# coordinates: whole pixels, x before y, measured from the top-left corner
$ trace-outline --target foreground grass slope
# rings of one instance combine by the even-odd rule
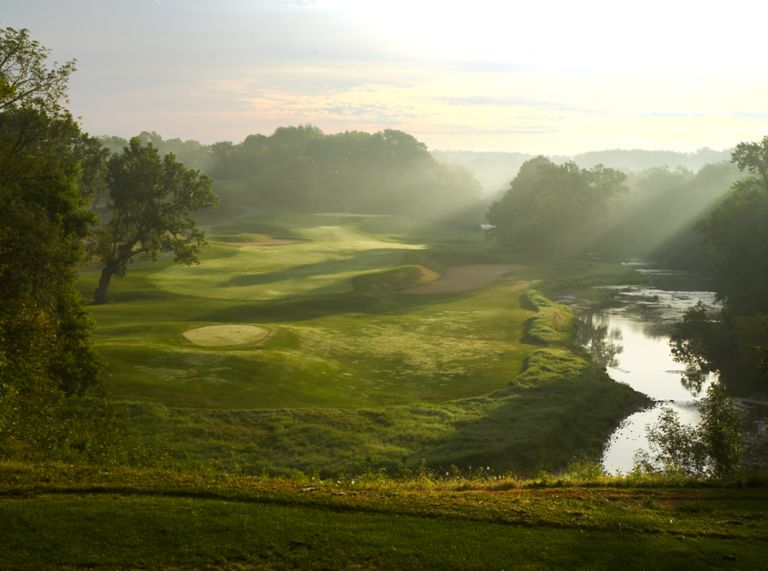
[[[515,470],[528,473],[565,466],[574,458],[599,456],[603,441],[620,419],[644,401],[639,395],[607,378],[571,346],[573,319],[568,309],[531,290],[532,280],[546,271],[510,261],[473,232],[435,227],[416,228],[397,218],[338,215],[253,214],[211,229],[213,243],[200,267],[174,266],[169,261],[138,266],[115,285],[114,304],[91,308],[97,322],[96,343],[109,365],[113,388],[149,457],[184,468],[205,466],[249,473],[358,473],[372,468],[396,472],[423,463],[439,469],[484,465],[498,471]],[[420,295],[406,293],[410,287],[428,283],[451,267],[483,267],[510,268],[506,278],[477,289]],[[269,333],[263,340],[227,346],[193,345],[184,334],[205,326],[260,327]],[[597,275],[606,268],[581,265],[565,273]],[[93,286],[95,276],[86,274],[81,283],[84,292]]]
[[[309,568],[383,568],[388,569],[443,568],[523,568],[658,569],[763,568],[768,547],[768,493],[765,488],[669,487],[617,480],[611,485],[538,487],[535,483],[505,479],[436,481],[427,477],[401,482],[371,480],[357,481],[281,480],[247,477],[218,477],[151,471],[105,471],[62,467],[48,472],[8,464],[0,466],[0,516],[4,520],[3,539],[5,553],[0,568],[24,569],[60,567]]]

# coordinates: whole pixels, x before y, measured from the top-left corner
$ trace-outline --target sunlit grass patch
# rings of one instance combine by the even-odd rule
[[[521,297],[521,306],[536,312],[526,325],[526,338],[533,343],[545,344],[563,344],[568,342],[573,336],[575,324],[575,319],[571,311],[567,306],[553,302],[534,290],[528,290]]]
[[[313,218],[305,215],[291,232],[299,241],[284,240],[279,247],[264,241],[261,247],[256,239],[244,244],[243,237],[265,235],[245,231],[248,225],[243,221],[231,229],[237,232],[230,235],[222,234],[215,248],[206,253],[200,266],[192,267],[173,265],[153,274],[150,279],[161,290],[179,294],[230,300],[270,300],[293,296],[341,294],[353,291],[353,278],[393,266],[400,265],[404,251],[425,249],[424,244],[407,244],[392,240],[386,240],[361,232],[352,226],[330,225],[334,220],[319,216]],[[223,232],[226,226],[217,227],[217,232]],[[260,218],[256,217],[254,224],[258,227]]]
[[[163,452],[178,469],[211,467],[242,473],[359,473],[369,468],[412,469],[423,461],[430,467],[485,465],[498,470],[514,468],[526,472],[564,466],[577,455],[599,456],[603,441],[624,414],[640,403],[638,395],[598,374],[570,349],[569,310],[530,290],[530,279],[545,271],[516,264],[502,281],[470,292],[412,296],[400,292],[405,287],[428,282],[455,262],[513,263],[474,238],[442,229],[433,233],[401,228],[390,218],[293,215],[259,216],[214,228],[218,236],[237,238],[213,243],[200,267],[174,267],[169,260],[137,266],[115,284],[115,303],[91,308],[97,323],[95,342],[108,364],[112,394],[136,414],[131,417],[150,442],[165,442]],[[270,334],[256,343],[201,346],[185,341],[185,331],[225,326],[233,333],[258,324]],[[237,239],[266,232],[263,225],[304,241],[280,246],[238,246]],[[452,236],[461,242],[430,243],[417,238],[431,235],[444,240]],[[81,283],[85,292],[93,288],[97,275],[85,274]],[[397,241],[396,232],[407,232],[414,242]],[[364,224],[391,234],[365,234]],[[316,288],[315,278],[328,286]]]

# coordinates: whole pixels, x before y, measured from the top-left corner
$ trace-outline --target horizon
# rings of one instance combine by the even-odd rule
[[[594,0],[578,5],[553,0],[536,6],[508,6],[489,1],[409,4],[398,0],[385,5],[345,0],[224,0],[213,5],[201,0],[138,0],[128,5],[117,0],[8,0],[0,25],[29,29],[33,38],[52,50],[52,60],[78,60],[78,69],[70,82],[70,107],[88,133],[128,137],[143,131],[155,131],[166,137],[203,142],[236,141],[286,125],[311,124],[328,133],[398,129],[413,135],[432,150],[517,153],[567,156],[603,150],[661,150],[691,154],[702,148],[730,149],[741,141],[759,140],[768,130],[768,77],[762,74],[761,15],[768,16],[768,7],[745,1],[704,6],[686,2],[671,5],[654,0],[639,10]]]
[[[595,153],[623,152],[630,153],[636,152],[643,153],[669,153],[693,156],[703,152],[708,152],[722,153],[732,151],[736,146],[735,144],[729,147],[721,148],[715,148],[704,146],[691,150],[679,150],[668,148],[598,148],[572,153],[553,152],[539,153],[523,150],[505,150],[493,149],[481,150],[461,148],[433,148],[427,145],[428,152],[449,153],[502,154],[516,155],[545,156],[552,158],[571,157]],[[271,137],[277,129],[305,126],[320,127],[309,124],[287,124],[279,126],[270,132],[258,132],[250,133],[238,140],[217,140],[205,141],[194,138],[179,137],[145,129],[138,132],[125,135],[110,133],[89,133],[97,138],[118,137],[127,140],[143,133],[156,134],[164,141],[177,139],[183,142],[197,142],[205,146],[210,146],[219,143],[241,144],[248,136],[262,136]],[[324,135],[336,135],[361,130],[351,129],[344,131],[331,132],[321,129]],[[373,133],[381,131],[363,131],[367,133]],[[425,142],[416,137],[419,142]]]

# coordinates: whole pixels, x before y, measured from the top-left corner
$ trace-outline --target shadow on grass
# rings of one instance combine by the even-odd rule
[[[520,387],[513,384],[503,393],[497,393],[498,403],[489,407],[486,413],[475,419],[457,422],[453,432],[422,451],[427,465],[440,471],[452,466],[467,467],[490,467],[497,472],[513,471],[519,474],[532,475],[541,470],[556,470],[565,468],[572,461],[586,458],[600,459],[604,443],[625,416],[637,409],[642,400],[629,386],[613,382],[603,373],[591,368],[576,378],[563,378],[544,382],[532,387]]]
[[[170,435],[172,454],[180,467],[203,466],[240,470],[249,473],[289,474],[295,470],[324,477],[384,470],[391,474],[417,469],[420,463],[439,473],[451,471],[454,465],[463,473],[499,474],[511,471],[519,475],[534,475],[542,470],[555,471],[564,469],[575,460],[599,459],[604,443],[623,418],[646,401],[626,385],[615,383],[597,369],[590,368],[577,378],[562,377],[525,387],[513,381],[509,388],[491,395],[439,404],[420,403],[371,409],[307,408],[259,410],[150,409],[148,404],[138,406],[134,420],[151,439]]]
[[[401,249],[392,248],[392,249],[383,248],[367,250],[333,260],[295,266],[274,272],[243,274],[234,277],[226,283],[225,287],[251,286],[261,284],[278,282],[290,279],[303,278],[311,278],[316,276],[331,275],[341,271],[346,272],[373,270],[400,263]]]
[[[348,313],[386,314],[401,313],[445,301],[444,297],[437,299],[427,299],[427,296],[420,296],[420,299],[411,301],[405,306],[377,294],[357,291],[351,293],[295,298],[278,301],[256,302],[231,306],[209,312],[196,316],[197,321],[224,322],[244,322],[275,323],[293,321],[298,321]]]

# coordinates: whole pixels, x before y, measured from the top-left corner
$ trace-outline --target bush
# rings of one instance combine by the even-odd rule
[[[670,474],[680,474],[690,477],[726,477],[735,474],[740,468],[744,450],[741,430],[742,418],[738,409],[720,385],[711,385],[707,391],[707,395],[697,405],[701,415],[699,426],[689,426],[681,423],[677,414],[671,408],[664,408],[657,424],[648,428],[648,438],[651,448],[650,452],[639,453],[636,459],[636,465],[642,472],[664,472]]]

